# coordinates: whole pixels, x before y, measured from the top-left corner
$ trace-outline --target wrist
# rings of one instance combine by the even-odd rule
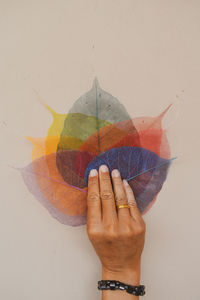
[[[109,270],[104,267],[102,267],[102,280],[115,280],[123,282],[130,285],[140,285],[140,264],[133,268],[127,269],[117,270]]]

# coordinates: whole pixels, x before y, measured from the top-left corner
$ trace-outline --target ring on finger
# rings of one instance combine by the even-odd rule
[[[117,205],[118,210],[119,209],[122,208],[130,208],[129,204],[120,204],[122,205]]]

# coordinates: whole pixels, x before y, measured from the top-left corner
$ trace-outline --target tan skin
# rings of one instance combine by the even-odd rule
[[[145,223],[138,209],[132,190],[127,181],[122,180],[118,170],[113,170],[110,177],[109,171],[106,165],[102,165],[98,170],[91,170],[89,176],[88,185],[87,208],[87,230],[88,236],[102,264],[102,279],[118,280],[131,285],[140,285],[140,277],[141,255],[143,250],[145,238]],[[102,300],[135,300],[140,298],[120,290],[104,290],[102,293]],[[129,204],[130,208],[122,208],[118,209],[116,205],[122,204]]]

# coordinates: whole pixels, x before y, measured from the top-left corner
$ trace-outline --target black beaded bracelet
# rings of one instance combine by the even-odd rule
[[[144,285],[134,286],[123,283],[119,281],[113,280],[100,280],[102,281],[98,281],[98,289],[101,290],[115,290],[119,289],[122,290],[126,290],[127,293],[137,296],[141,296],[145,295],[145,287]]]

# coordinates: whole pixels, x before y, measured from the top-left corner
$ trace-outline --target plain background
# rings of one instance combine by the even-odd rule
[[[86,300],[100,299],[101,294],[97,289],[97,282],[101,277],[100,263],[87,237],[85,226],[75,228],[62,225],[50,216],[48,212],[28,191],[19,173],[6,165],[22,167],[31,162],[32,145],[23,137],[27,135],[37,137],[45,136],[52,121],[51,115],[39,102],[33,89],[37,90],[50,106],[58,112],[66,113],[76,99],[91,88],[94,75],[98,77],[101,87],[119,99],[133,117],[157,115],[172,102],[174,105],[163,122],[168,129],[168,134],[173,156],[179,156],[171,167],[170,172],[156,203],[144,217],[147,225],[146,241],[142,263],[142,283],[146,284],[147,294],[143,299],[154,300],[200,300],[199,280],[200,276],[199,265],[200,242],[199,237],[200,220],[199,177],[199,157],[200,145],[199,141],[200,83],[200,0],[175,0],[171,1],[153,0],[74,0],[6,1],[0,0],[0,99],[1,103],[0,118],[1,150],[0,169],[1,173],[0,230],[0,300],[63,300],[67,299]]]

